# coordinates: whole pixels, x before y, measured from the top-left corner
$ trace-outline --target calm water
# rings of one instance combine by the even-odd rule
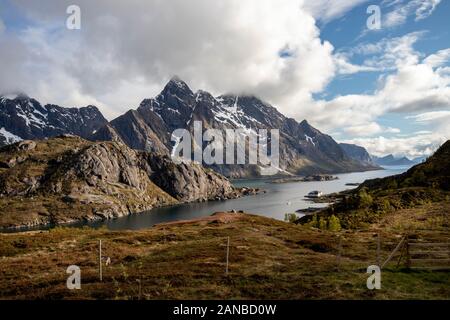
[[[297,182],[278,184],[267,183],[269,180],[242,180],[234,181],[234,185],[241,187],[244,186],[262,188],[268,192],[254,196],[250,196],[232,200],[185,204],[175,206],[153,209],[146,213],[136,214],[112,220],[86,224],[93,227],[105,226],[109,229],[114,230],[134,230],[148,228],[158,223],[196,218],[210,215],[214,212],[236,210],[243,210],[247,212],[283,220],[286,213],[292,213],[299,209],[305,209],[309,207],[316,207],[325,206],[322,204],[313,204],[303,197],[313,190],[319,190],[325,193],[331,193],[356,188],[351,186],[346,186],[346,183],[362,183],[364,180],[389,176],[401,173],[407,170],[409,167],[390,167],[383,170],[343,174],[337,174],[338,180],[318,182]]]

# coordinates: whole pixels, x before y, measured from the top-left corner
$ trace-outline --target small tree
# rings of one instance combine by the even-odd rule
[[[310,220],[309,225],[310,227],[319,228],[319,221],[317,215],[318,214],[314,214],[312,217],[311,222]]]
[[[358,197],[359,195],[359,207],[362,208],[366,208],[372,205],[373,201],[373,199],[371,195],[367,193],[365,189],[363,189],[359,192]]]
[[[328,228],[329,230],[335,232],[339,232],[341,229],[340,221],[339,218],[334,215],[331,215],[330,219],[329,217]]]
[[[326,230],[327,228],[327,220],[323,217],[321,217],[319,221],[319,228],[322,230]]]
[[[283,219],[287,222],[294,223],[298,218],[296,214],[294,213],[286,213],[285,215],[285,219]]]

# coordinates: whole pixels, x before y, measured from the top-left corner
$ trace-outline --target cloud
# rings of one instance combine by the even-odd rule
[[[434,112],[429,112],[420,114],[413,116],[409,116],[405,118],[409,119],[413,119],[417,121],[418,122],[427,122],[439,119],[446,118],[450,117],[450,111],[436,111]]]
[[[442,68],[436,68],[444,63],[450,49],[442,50],[423,59],[420,54],[414,50],[413,46],[418,39],[421,33],[412,33],[399,38],[384,39],[375,45],[367,44],[356,47],[346,56],[353,57],[356,53],[363,54],[371,53],[373,60],[378,60],[378,64],[372,63],[370,59],[366,60],[362,67],[373,67],[380,71],[391,70],[395,72],[379,77],[379,89],[370,95],[353,95],[341,96],[329,101],[315,101],[322,113],[317,116],[318,122],[330,123],[329,119],[336,118],[336,114],[346,115],[338,126],[347,124],[366,125],[370,123],[378,116],[387,112],[417,112],[450,107],[450,77],[448,72],[442,72]]]
[[[392,154],[396,156],[406,156],[411,159],[417,157],[425,155],[430,155],[440,147],[447,139],[441,135],[434,133],[422,132],[418,132],[409,137],[399,137],[387,138],[383,136],[380,136],[372,138],[359,138],[344,140],[340,142],[356,144],[363,146],[367,149],[370,154],[377,156],[383,156],[388,154]]]
[[[393,28],[406,23],[410,16],[415,16],[414,21],[419,21],[428,18],[434,11],[441,1],[442,0],[392,0],[384,1],[382,4],[387,8],[393,7],[393,9],[386,14],[382,15],[384,16],[382,23],[382,28]]]
[[[367,124],[361,125],[352,126],[343,128],[343,131],[348,134],[354,136],[364,137],[367,136],[372,136],[376,134],[383,133],[399,133],[402,131],[401,130],[397,128],[387,127],[380,126],[377,122],[372,122]]]
[[[306,118],[323,131],[341,132],[351,136],[369,136],[388,133],[397,134],[399,129],[386,127],[376,122],[379,116],[389,113],[423,113],[448,109],[450,99],[450,68],[446,67],[450,49],[444,49],[426,57],[415,50],[414,44],[424,36],[425,32],[414,32],[400,37],[383,39],[377,43],[363,43],[345,51],[336,52],[332,44],[321,39],[317,21],[327,22],[340,17],[366,0],[319,1],[233,0],[204,0],[138,1],[100,0],[96,1],[78,0],[82,19],[81,30],[65,29],[66,9],[70,2],[46,0],[36,1],[16,0],[14,4],[27,22],[24,27],[6,26],[0,36],[2,47],[0,51],[0,91],[23,91],[45,103],[50,102],[68,106],[97,105],[109,119],[137,106],[142,99],[155,96],[171,76],[178,75],[194,89],[206,89],[214,94],[231,93],[247,93],[257,95],[273,104],[282,112],[299,120]],[[348,75],[360,72],[383,72],[373,93],[338,96],[331,100],[314,100],[314,94],[322,92],[337,75]],[[439,2],[425,6],[414,5],[414,13],[421,17],[432,12]],[[388,7],[394,9],[404,1],[391,1]]]
[[[403,144],[398,150],[411,155],[420,151],[424,152],[430,150],[422,147],[428,136],[430,145],[450,138],[450,118],[446,116],[450,111],[450,71],[444,66],[448,59],[448,49],[444,49],[425,57],[414,49],[414,45],[425,33],[417,32],[400,37],[383,40],[375,44],[362,44],[345,52],[340,53],[345,57],[346,62],[357,56],[369,56],[360,67],[371,67],[381,71],[390,71],[381,75],[378,80],[378,88],[371,94],[351,94],[334,98],[330,100],[310,100],[302,105],[301,109],[295,110],[298,118],[307,117],[313,125],[330,132],[341,132],[350,137],[367,137],[350,139],[365,146],[370,146],[374,152],[381,152],[385,149],[391,151]],[[405,139],[398,136],[400,129],[384,127],[378,123],[378,117],[387,117],[394,114],[404,114],[411,121],[420,125],[425,125],[433,129],[433,135],[420,135],[416,140],[412,138]],[[389,138],[384,137],[387,133],[398,135]],[[375,148],[375,143],[382,143],[382,148]],[[371,137],[378,135],[384,138]]]
[[[141,100],[156,94],[171,76],[178,75],[195,89],[203,89],[219,94],[226,92],[249,93],[259,95],[279,105],[285,105],[286,97],[295,96],[301,98],[323,90],[335,74],[333,47],[329,42],[320,40],[320,33],[311,14],[302,8],[303,1],[240,0],[210,0],[131,1],[126,4],[118,0],[78,1],[77,5],[81,8],[82,30],[65,30],[66,8],[67,3],[48,0],[33,2],[19,0],[14,3],[36,24],[7,37],[1,47],[9,47],[11,52],[17,52],[16,48],[20,47],[22,54],[17,57],[9,57],[7,52],[0,51],[0,65],[1,69],[13,59],[17,64],[3,77],[9,81],[0,82],[0,91],[13,87],[26,90],[28,94],[46,101],[67,105],[92,103],[100,105],[109,118],[138,105]],[[286,57],[278,55],[281,49],[290,48],[290,55]]]
[[[436,53],[437,54],[433,54],[429,55],[425,60],[424,58],[424,63],[428,65],[433,68],[440,67],[446,64],[450,59],[450,48],[448,49],[441,50]]]
[[[315,18],[324,22],[328,22],[335,19],[343,16],[347,12],[355,7],[367,2],[370,0],[342,0],[338,1],[332,0],[319,0],[311,1],[305,0],[304,5],[305,9],[312,14]]]

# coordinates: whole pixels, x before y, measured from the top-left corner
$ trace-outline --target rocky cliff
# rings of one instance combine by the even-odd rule
[[[189,201],[200,201],[240,196],[239,190],[235,190],[227,179],[198,165],[182,164],[174,164],[169,157],[150,153],[135,151],[119,141],[109,142],[90,142],[75,136],[66,135],[46,140],[36,141],[25,140],[0,149],[0,206],[2,210],[0,214],[0,227],[15,227],[65,223],[83,220],[93,220],[113,218],[144,211],[155,207]]]
[[[344,143],[340,143],[340,147],[343,149],[347,156],[355,160],[365,164],[374,166],[376,165],[372,158],[365,148],[357,145]]]

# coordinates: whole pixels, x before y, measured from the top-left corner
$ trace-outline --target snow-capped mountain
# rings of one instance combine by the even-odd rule
[[[96,130],[104,126],[108,122],[94,105],[81,108],[66,108],[49,104],[42,106],[38,101],[23,94],[18,95],[6,95],[0,96],[0,146],[27,139],[40,139],[65,134],[72,134],[87,138]]]
[[[66,108],[49,104],[43,106],[37,101],[24,95],[0,96],[0,146],[26,139],[40,139],[65,134],[72,134],[93,140],[120,140],[133,149],[154,151],[164,154],[171,154],[175,143],[171,139],[172,132],[177,129],[186,129],[193,132],[194,122],[201,121],[204,129],[242,129],[255,132],[259,129],[280,129],[280,172],[291,174],[333,173],[372,169],[374,164],[353,157],[329,136],[312,127],[306,120],[298,122],[281,114],[276,108],[254,96],[223,95],[216,97],[205,91],[192,92],[188,85],[175,76],[166,85],[160,94],[153,98],[144,99],[136,110],[131,110],[109,122],[105,119],[97,108],[93,106],[81,108]],[[213,165],[211,168],[229,177],[246,177],[259,175],[260,168],[256,165]]]
[[[163,153],[170,153],[174,145],[170,138],[173,130],[181,128],[189,129],[192,133],[194,121],[202,121],[204,130],[211,128],[218,129],[236,129],[240,128],[248,130],[267,129],[280,129],[280,147],[281,171],[293,174],[302,174],[344,172],[370,169],[374,167],[370,164],[361,162],[351,158],[344,151],[332,138],[311,126],[306,120],[299,123],[295,120],[284,116],[276,108],[254,96],[223,95],[216,97],[205,91],[193,92],[185,82],[176,77],[168,82],[160,94],[153,98],[143,100],[137,110],[131,110],[112,121],[90,138],[97,140],[119,138],[132,148],[144,150],[151,150]],[[241,177],[258,175],[258,165],[213,165],[213,169],[231,177]]]

